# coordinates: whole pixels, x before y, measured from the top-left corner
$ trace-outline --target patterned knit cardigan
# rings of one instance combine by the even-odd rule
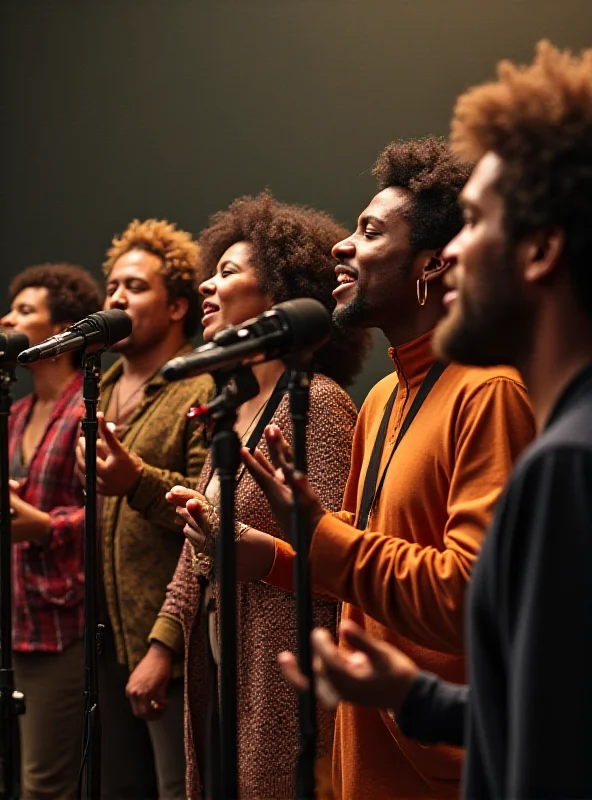
[[[295,769],[298,746],[297,697],[282,676],[276,658],[281,650],[296,650],[295,600],[292,595],[262,582],[237,585],[238,637],[238,670],[239,786],[242,800],[291,800],[295,795]],[[201,797],[202,787],[198,766],[205,758],[204,726],[210,677],[208,673],[208,633],[200,607],[200,588],[192,567],[191,545],[186,542],[160,615],[182,625],[185,643],[185,733],[187,764],[187,790],[189,798],[196,800]],[[326,509],[339,510],[349,469],[351,445],[356,418],[355,407],[347,394],[328,378],[318,374],[311,383],[309,424],[307,435],[308,476]],[[236,519],[278,537],[284,538],[275,525],[265,498],[247,471],[241,467],[236,494]],[[319,757],[330,754],[333,735],[333,715],[318,708],[319,732]],[[336,603],[314,600],[315,624],[336,630]],[[286,394],[271,420],[281,429],[289,442],[292,437],[288,398]],[[211,474],[211,462],[208,456],[202,475],[200,490],[204,491]],[[213,594],[217,601],[217,584],[213,582]],[[263,439],[259,448],[267,452]]]

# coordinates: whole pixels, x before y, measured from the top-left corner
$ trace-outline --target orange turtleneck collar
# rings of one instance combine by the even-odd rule
[[[410,387],[421,382],[436,359],[432,349],[431,342],[433,334],[433,329],[419,337],[398,347],[392,347],[388,348],[388,354],[393,362],[400,383]]]

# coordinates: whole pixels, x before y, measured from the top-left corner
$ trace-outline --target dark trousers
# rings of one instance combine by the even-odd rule
[[[99,693],[102,727],[102,800],[157,800],[182,800],[186,799],[185,782],[184,724],[183,714],[184,704],[183,678],[171,680],[167,695],[169,704],[164,714],[159,720],[148,723],[134,716],[124,690],[130,677],[128,669],[117,662],[114,639],[110,627],[106,626],[104,648],[99,660]]]

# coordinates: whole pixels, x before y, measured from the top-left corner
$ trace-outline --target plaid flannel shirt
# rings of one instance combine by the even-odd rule
[[[75,452],[80,422],[84,412],[82,397],[82,375],[78,374],[69,384],[55,406],[46,431],[30,462],[27,476],[18,494],[27,502],[50,515],[50,538],[46,544],[23,542],[12,546],[13,617],[13,650],[23,652],[60,652],[77,639],[82,638],[84,629],[84,571],[83,567],[84,499],[82,487],[75,473]],[[11,463],[17,443],[22,440],[25,427],[35,400],[34,395],[29,395],[14,404],[9,422]]]

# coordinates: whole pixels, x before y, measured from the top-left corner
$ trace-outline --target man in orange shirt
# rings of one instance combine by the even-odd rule
[[[306,483],[299,483],[308,500],[311,540],[310,560],[314,590],[343,600],[342,618],[354,620],[372,635],[397,646],[422,667],[450,680],[464,680],[463,610],[467,584],[496,500],[519,453],[535,433],[527,394],[516,371],[504,368],[484,369],[436,365],[431,346],[432,331],[443,313],[443,275],[448,267],[439,252],[462,226],[457,198],[471,169],[455,160],[444,141],[430,138],[415,142],[392,144],[382,153],[375,168],[380,190],[360,217],[356,232],[333,248],[338,279],[336,322],[381,328],[389,341],[395,372],[374,386],[361,410],[354,439],[351,470],[341,513],[327,515]],[[462,751],[448,747],[424,747],[404,737],[388,713],[341,704],[337,713],[333,780],[335,795],[344,799],[457,797]],[[293,552],[287,544],[250,530],[238,546],[240,578],[262,579],[291,591]],[[291,491],[266,470],[261,454],[256,461],[245,454],[244,459],[266,492],[282,528],[289,530]],[[279,459],[282,444],[277,429],[268,432],[269,445]]]
[[[588,260],[592,239],[592,49],[578,56],[541,41],[532,64],[499,63],[497,80],[471,89],[458,99],[452,123],[453,146],[479,161],[461,196],[466,222],[460,234],[445,248],[444,255],[455,262],[449,276],[448,314],[435,333],[437,347],[452,359],[472,364],[515,363],[530,390],[539,436],[521,457],[500,501],[473,575],[468,612],[470,687],[446,683],[421,670],[395,647],[373,640],[349,621],[340,632],[352,650],[346,651],[334,647],[328,630],[313,633],[318,696],[333,706],[335,699],[392,709],[405,733],[424,741],[448,741],[468,746],[462,794],[466,798],[592,798],[592,772],[590,768],[592,698],[587,654],[592,632],[592,594],[589,571],[592,554],[592,292]],[[302,689],[306,684],[288,653],[282,659],[287,676]]]

